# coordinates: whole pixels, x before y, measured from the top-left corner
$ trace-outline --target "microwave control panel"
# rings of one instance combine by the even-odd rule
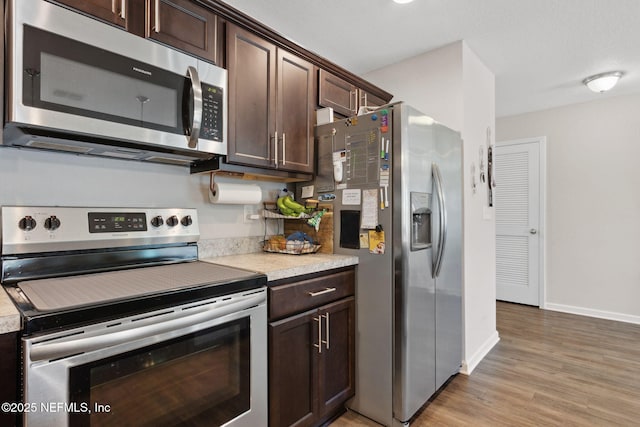
[[[205,83],[201,83],[203,100],[203,111],[200,138],[216,141],[223,141],[223,135],[223,88]]]

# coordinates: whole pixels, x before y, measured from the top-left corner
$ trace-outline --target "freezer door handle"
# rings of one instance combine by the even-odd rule
[[[443,187],[442,178],[439,167],[436,163],[432,163],[432,174],[435,187],[435,192],[438,198],[438,211],[439,223],[438,244],[434,259],[433,260],[432,277],[436,278],[439,274],[442,262],[445,247],[447,231],[447,225],[446,218],[447,218],[444,192]]]

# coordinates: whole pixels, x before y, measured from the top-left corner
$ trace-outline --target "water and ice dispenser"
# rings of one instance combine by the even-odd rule
[[[414,251],[430,248],[432,243],[431,226],[431,194],[427,193],[411,192],[410,196],[411,202],[411,250]]]

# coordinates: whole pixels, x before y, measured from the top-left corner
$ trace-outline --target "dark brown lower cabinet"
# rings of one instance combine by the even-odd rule
[[[17,385],[18,375],[18,336],[16,332],[12,333],[0,334],[0,402],[6,403],[18,402],[18,389]],[[15,426],[17,422],[17,416],[15,412],[5,411],[0,411],[0,426]]]
[[[270,427],[293,426],[319,426],[342,412],[347,399],[355,395],[355,298],[351,295],[326,304],[269,323],[269,423]],[[353,273],[346,275],[334,276],[328,287],[323,287],[316,291],[304,291],[308,294],[326,291],[340,284],[336,277],[353,279]],[[310,282],[301,282],[302,287],[323,282],[316,279]]]

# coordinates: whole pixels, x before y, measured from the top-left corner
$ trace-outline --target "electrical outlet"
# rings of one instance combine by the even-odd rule
[[[250,223],[260,219],[259,210],[259,205],[244,205],[244,211],[243,222],[246,223]]]

